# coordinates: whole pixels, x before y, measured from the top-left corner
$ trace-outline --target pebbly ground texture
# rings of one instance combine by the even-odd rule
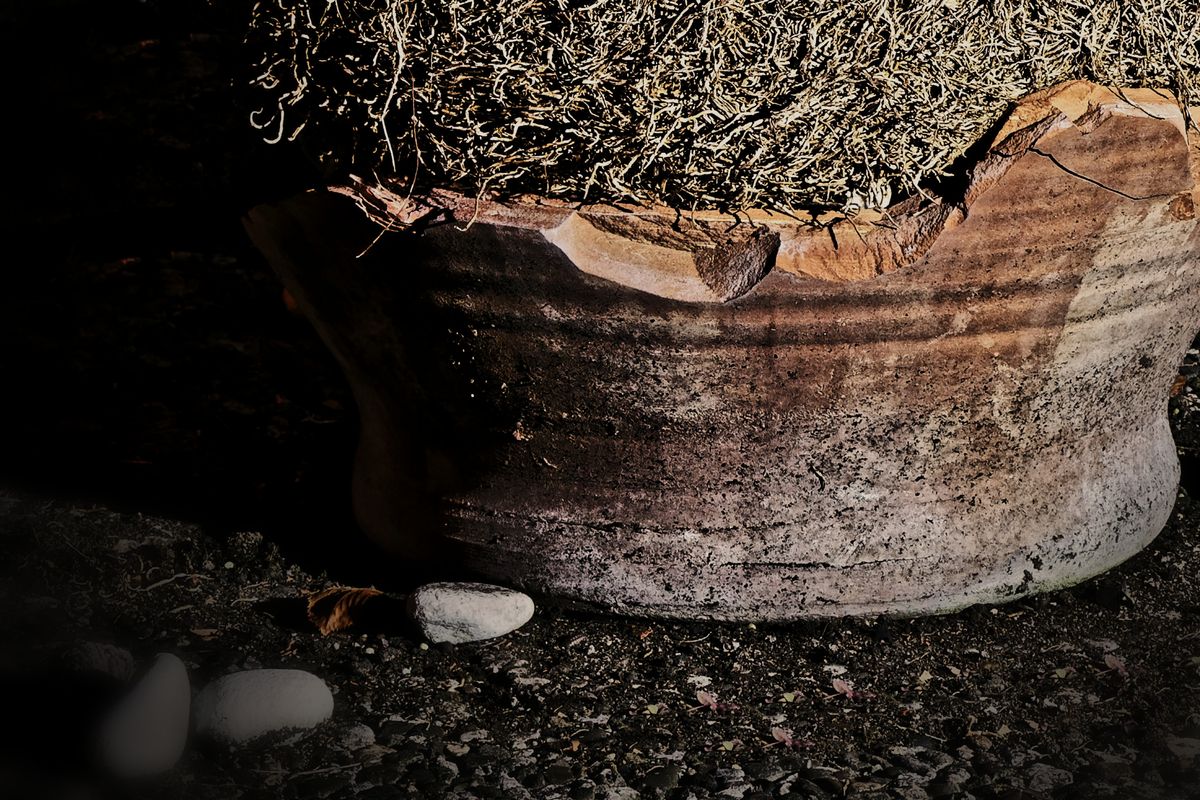
[[[294,149],[260,150],[228,95],[238,55],[230,43],[239,14],[183,4],[168,18],[156,4],[130,2],[88,12],[81,3],[57,2],[3,12],[9,36],[54,23],[61,57],[22,72],[13,107],[31,109],[27,152],[11,166],[24,194],[13,226],[31,256],[12,264],[0,303],[4,389],[0,399],[0,683],[5,699],[0,784],[24,797],[226,797],[767,798],[1194,798],[1200,730],[1200,383],[1195,352],[1170,410],[1185,483],[1167,530],[1143,553],[1099,579],[1062,592],[933,619],[832,621],[779,627],[652,623],[561,608],[541,597],[532,621],[506,637],[477,644],[424,647],[401,613],[368,631],[320,636],[305,619],[304,594],[336,583],[379,586],[398,601],[424,577],[372,555],[349,521],[346,480],[354,441],[353,405],[336,366],[307,326],[282,308],[278,284],[244,239],[237,217],[256,202],[292,193],[320,176]],[[173,772],[142,783],[111,782],[89,767],[89,728],[116,701],[132,667],[143,668],[161,651],[180,657],[196,690],[230,671],[259,667],[308,670],[334,690],[334,718],[304,738],[232,749],[193,740]]]
[[[101,797],[315,797],[764,798],[768,797],[1189,798],[1197,787],[1200,692],[1200,508],[1184,493],[1169,529],[1143,553],[1098,581],[1003,607],[979,607],[948,617],[902,620],[867,619],[781,627],[649,622],[589,615],[543,602],[530,624],[503,638],[460,646],[425,645],[399,614],[368,632],[321,636],[305,621],[303,594],[327,586],[330,578],[300,569],[257,532],[216,535],[191,524],[6,492],[0,501],[4,553],[0,649],[9,712],[1,776],[15,783],[63,775]],[[298,741],[229,749],[193,741],[182,762],[163,778],[134,784],[105,784],[87,765],[87,732],[117,686],[91,687],[89,673],[61,665],[80,641],[125,647],[142,664],[162,650],[180,655],[198,686],[235,669],[302,668],[321,676],[335,691],[334,719]]]

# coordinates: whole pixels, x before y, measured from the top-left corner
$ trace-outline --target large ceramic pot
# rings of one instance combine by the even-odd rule
[[[819,615],[938,612],[1074,583],[1119,563],[1151,541],[1169,518],[1178,485],[1178,463],[1165,411],[1169,385],[1200,323],[1200,234],[1195,213],[1200,155],[1172,98],[1150,91],[1118,93],[1077,82],[1033,97],[1017,108],[954,196],[911,199],[888,210],[835,221],[756,213],[741,218],[530,201],[482,202],[439,191],[417,200],[362,186],[305,196],[252,211],[247,228],[347,371],[362,413],[362,432],[353,490],[360,523],[374,538],[404,553],[424,554],[437,543],[472,571],[510,583],[638,614],[729,619],[786,619]],[[358,207],[393,222],[422,218],[425,223],[382,237]]]

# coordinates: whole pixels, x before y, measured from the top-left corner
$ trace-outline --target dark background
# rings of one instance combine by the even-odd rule
[[[0,13],[8,80],[10,245],[0,303],[0,333],[7,345],[0,357],[0,484],[200,522],[218,531],[237,526],[265,530],[296,555],[334,567],[343,554],[351,564],[360,555],[357,532],[348,516],[348,470],[353,448],[353,406],[336,364],[306,322],[285,310],[279,283],[249,243],[239,220],[249,208],[320,184],[322,175],[297,145],[267,146],[249,124],[248,55],[241,44],[252,3],[53,0],[9,5]]]

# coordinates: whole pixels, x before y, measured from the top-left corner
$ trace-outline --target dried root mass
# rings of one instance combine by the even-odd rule
[[[1200,18],[1193,0],[998,0],[989,4],[956,0],[261,0],[255,7],[250,40],[259,59],[253,79],[265,101],[251,119],[270,141],[302,136],[334,165],[413,185],[449,187],[472,195],[530,193],[571,200],[653,202],[680,208],[787,210],[885,205],[889,197],[913,193],[943,172],[1022,95],[1077,77],[1119,87],[1161,87],[1192,103],[1200,96]]]

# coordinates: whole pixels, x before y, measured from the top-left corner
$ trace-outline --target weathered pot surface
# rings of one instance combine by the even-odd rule
[[[441,213],[449,222],[380,237],[350,199],[316,192],[251,212],[247,227],[347,371],[363,416],[354,481],[356,512],[368,533],[399,552],[425,551],[440,541],[470,569],[497,580],[645,615],[778,620],[818,615],[937,612],[1070,584],[1109,568],[1144,547],[1168,520],[1178,484],[1178,463],[1165,412],[1168,388],[1200,322],[1200,233],[1195,214],[1200,151],[1189,145],[1180,108],[1166,95],[1073,83],[1032,97],[1015,109],[958,198],[914,198],[888,210],[822,226],[781,215],[753,214],[736,226],[716,215],[683,216],[655,209],[578,208],[551,202],[477,203],[444,191],[415,201],[364,186],[345,191],[391,220]]]

